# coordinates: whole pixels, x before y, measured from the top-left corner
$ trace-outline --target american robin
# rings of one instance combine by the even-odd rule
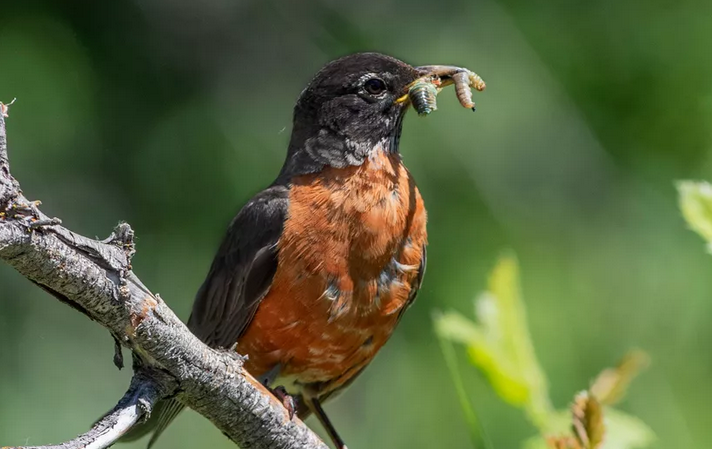
[[[389,338],[408,307],[413,303],[422,281],[426,263],[426,211],[416,183],[400,158],[399,143],[404,115],[408,107],[408,86],[431,71],[446,74],[442,66],[413,67],[394,58],[375,53],[354,54],[331,62],[321,69],[300,95],[294,110],[293,128],[285,162],[275,182],[252,198],[233,219],[197,297],[187,326],[211,347],[236,348],[239,353],[249,357],[244,367],[267,386],[277,386],[301,419],[314,412],[326,429],[338,449],[346,448],[321,406],[355,380]],[[149,422],[133,432],[133,439],[154,429],[151,445],[184,405],[173,399],[160,405]]]

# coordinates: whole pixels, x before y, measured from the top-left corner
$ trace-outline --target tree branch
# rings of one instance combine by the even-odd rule
[[[58,445],[44,446],[26,446],[11,449],[102,449],[110,446],[135,425],[150,414],[154,404],[168,392],[159,390],[155,382],[149,377],[138,374],[133,377],[130,388],[114,409],[105,415],[87,432],[70,441]]]
[[[101,419],[89,432],[56,448],[100,448],[108,446],[149,413],[152,406],[158,399],[176,395],[187,405],[211,420],[227,437],[244,449],[327,449],[326,445],[297,418],[290,420],[287,412],[277,399],[242,368],[242,359],[233,351],[222,351],[209,348],[194,336],[159,296],[151,293],[131,271],[131,258],[134,252],[133,232],[127,224],[120,224],[107,240],[98,241],[81,236],[61,226],[58,219],[48,217],[39,210],[39,204],[25,199],[18,182],[11,176],[8,160],[5,121],[7,106],[0,104],[0,257],[26,277],[62,301],[73,307],[108,329],[116,340],[133,351],[135,375],[128,392],[115,408]]]

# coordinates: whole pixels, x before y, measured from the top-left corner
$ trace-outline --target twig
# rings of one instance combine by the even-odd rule
[[[149,378],[137,374],[132,380],[130,387],[117,406],[105,415],[87,432],[70,441],[58,445],[44,446],[22,446],[2,449],[102,449],[110,446],[114,443],[137,423],[148,417],[157,401],[166,393]]]
[[[135,365],[161,395],[176,394],[184,403],[209,419],[230,439],[244,449],[327,449],[326,445],[298,419],[290,420],[282,404],[242,368],[242,360],[234,352],[211,349],[194,336],[158,295],[154,295],[131,271],[131,257],[134,253],[133,232],[127,224],[120,224],[109,239],[100,241],[87,238],[70,231],[42,213],[37,204],[24,197],[17,182],[11,175],[8,161],[4,118],[0,113],[0,257],[26,277],[62,301],[73,307],[108,329],[116,340],[134,352]],[[98,435],[97,427],[114,429],[100,438],[100,444],[110,444],[147,412],[120,406],[85,435]],[[97,438],[83,446],[71,445],[80,440],[83,436],[63,445],[49,447],[106,447],[96,445]]]

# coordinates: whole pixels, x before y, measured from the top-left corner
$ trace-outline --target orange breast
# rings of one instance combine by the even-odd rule
[[[288,217],[279,243],[279,265],[269,292],[260,305],[253,320],[238,344],[238,351],[249,356],[246,367],[253,375],[260,375],[279,365],[279,375],[290,393],[300,393],[306,388],[318,389],[312,394],[323,394],[337,389],[365,367],[390,336],[404,307],[417,276],[426,239],[426,214],[421,196],[411,176],[400,160],[400,156],[377,152],[361,166],[341,169],[326,169],[318,174],[295,177],[292,181]]]

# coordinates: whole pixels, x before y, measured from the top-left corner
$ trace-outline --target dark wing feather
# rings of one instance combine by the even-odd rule
[[[214,260],[207,277],[197,294],[188,326],[201,340],[214,347],[230,347],[235,344],[250,322],[260,302],[267,293],[277,268],[277,243],[281,235],[288,208],[288,188],[281,185],[275,185],[261,192],[245,205],[230,225],[226,236]]]
[[[281,235],[288,208],[288,188],[281,185],[274,185],[260,193],[247,203],[234,219],[214,260],[206,279],[197,294],[188,326],[194,334],[209,345],[215,347],[232,347],[249,324],[260,302],[267,293],[277,268],[277,243]],[[133,428],[121,441],[131,441],[153,431],[148,447],[152,446],[161,434],[185,406],[178,400],[171,399],[158,403],[148,421]]]

